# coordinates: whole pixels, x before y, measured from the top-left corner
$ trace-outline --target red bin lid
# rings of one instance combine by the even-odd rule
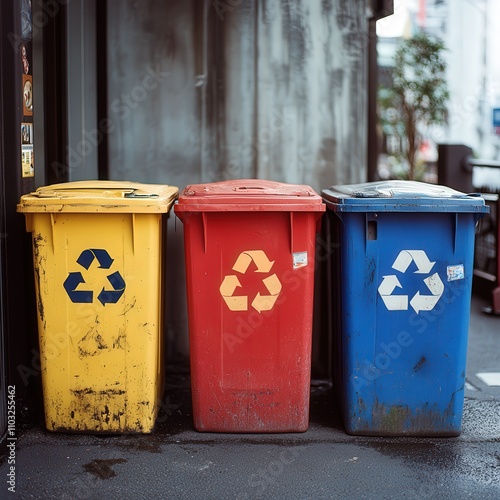
[[[325,206],[320,195],[309,186],[283,183],[273,181],[256,179],[241,179],[201,184],[188,185],[180,194],[178,202],[174,208],[176,212],[226,211],[306,211],[321,212],[325,210]]]

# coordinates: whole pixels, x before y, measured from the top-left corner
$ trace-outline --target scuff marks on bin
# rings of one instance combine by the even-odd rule
[[[47,239],[43,237],[41,233],[33,233],[33,245],[34,267],[34,271],[37,289],[40,291],[44,289],[41,283],[42,277],[45,281],[45,267],[44,263],[45,259],[40,247],[47,243]],[[44,325],[45,329],[45,318],[43,298],[41,293],[37,293],[37,304],[40,320]]]
[[[126,337],[125,331],[124,330],[120,330],[118,337],[113,341],[112,348],[115,349],[125,349]]]
[[[367,257],[365,261],[365,267],[366,271],[365,278],[365,288],[368,288],[367,289],[372,286],[376,277],[377,267],[377,263],[376,263],[374,258],[372,257]]]
[[[98,327],[92,326],[87,332],[83,338],[79,341],[78,345],[78,349],[80,358],[88,356],[94,356],[99,353],[100,350],[108,349],[108,346],[104,340]]]
[[[39,233],[33,233],[33,250],[35,257],[38,257],[40,253],[40,248],[39,248],[43,243],[47,243],[47,239],[43,237],[43,235]]]
[[[91,388],[84,388],[86,389],[72,390],[70,391],[77,397],[81,397],[87,395],[104,395],[106,396],[123,395],[127,392],[123,391],[125,390],[111,389],[97,391]]]
[[[422,356],[413,368],[414,373],[415,372],[418,372],[423,366],[427,361],[426,357],[424,356]]]
[[[125,304],[123,312],[121,315],[124,316],[135,307],[137,300],[138,299],[134,296],[131,300],[130,302]]]
[[[72,397],[71,409],[69,412],[67,425],[65,425],[64,418],[60,417],[58,423],[52,421],[51,430],[58,431],[86,432],[90,431],[100,433],[129,432],[137,433],[148,432],[152,429],[155,418],[155,407],[148,401],[134,401],[136,395],[122,389],[112,388],[98,390],[88,387],[79,389],[71,389]],[[65,412],[63,407],[59,407],[58,411],[62,416]]]
[[[225,432],[230,428],[232,432],[239,433],[256,432],[265,433],[286,432],[291,428],[296,432],[307,431],[309,415],[308,408],[303,408],[299,405],[293,404],[288,407],[283,404],[282,397],[279,390],[270,390],[248,391],[241,390],[231,391],[231,402],[224,404],[215,405],[207,407],[207,414],[202,418],[195,413],[193,414],[195,429],[202,432],[206,431]],[[275,418],[279,414],[281,418]]]
[[[109,424],[110,418],[110,410],[108,405],[104,405],[104,410],[97,414],[97,420],[101,420],[105,422],[107,424]]]
[[[374,419],[380,420],[381,422],[380,428],[388,434],[397,434],[404,433],[405,425],[406,421],[411,418],[411,411],[406,405],[393,405],[386,407],[382,405],[376,404],[373,411],[374,415],[373,414]]]
[[[79,357],[82,358],[89,356],[94,356],[105,350],[118,349],[125,350],[126,344],[126,334],[124,328],[119,329],[117,337],[112,337],[108,340],[105,339],[105,333],[103,327],[99,325],[98,316],[95,320],[96,324],[90,327],[90,328],[84,336],[78,343],[78,347]]]
[[[381,403],[377,398],[371,408],[371,413],[367,413],[364,401],[359,400],[359,414],[352,419],[355,423],[354,428],[348,428],[349,433],[358,435],[401,436],[407,435],[416,436],[459,436],[454,418],[460,418],[461,414],[455,409],[455,394],[453,394],[449,403],[445,409],[439,408],[437,404],[423,403],[415,410],[404,404],[391,404]]]
[[[45,321],[44,306],[41,294],[38,294],[38,297],[37,304],[40,320],[45,326]],[[40,290],[40,268],[37,264],[34,269],[35,278],[37,285],[38,290]]]

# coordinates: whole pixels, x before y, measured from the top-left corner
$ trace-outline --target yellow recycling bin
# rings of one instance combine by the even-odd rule
[[[18,211],[25,214],[27,231],[32,233],[40,351],[46,425],[49,430],[101,433],[149,433],[153,429],[163,388],[162,330],[163,324],[163,244],[166,216],[178,194],[177,187],[110,181],[79,181],[40,188],[35,192],[21,197]]]

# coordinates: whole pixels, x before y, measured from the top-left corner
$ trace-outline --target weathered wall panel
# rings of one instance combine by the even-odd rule
[[[189,183],[233,178],[254,177],[309,184],[318,190],[332,184],[364,181],[366,177],[366,60],[367,24],[364,1],[330,0],[268,0],[232,2],[207,0],[131,1],[108,0],[109,60],[108,89],[109,112],[113,125],[109,135],[110,178],[172,184],[182,187]],[[182,265],[182,225],[171,223],[169,231],[169,291],[167,307],[167,320],[171,352],[187,353],[187,330]]]
[[[367,28],[363,2],[313,1],[279,2],[268,0],[259,4],[258,21],[256,37],[259,55],[256,70],[258,77],[258,115],[257,138],[259,146],[258,174],[265,177],[290,182],[304,182],[319,188],[335,183],[355,182],[365,178],[365,134],[366,116],[365,33]],[[266,141],[266,130],[274,131],[271,124],[274,113],[283,112],[283,125]]]
[[[194,45],[195,35],[195,19],[189,2],[179,1],[162,2],[153,0],[124,2],[113,0],[109,2],[108,24],[109,50],[108,96],[110,117],[116,127],[109,136],[110,166],[112,178],[131,177],[146,182],[172,183],[173,178],[178,183],[193,179],[194,167],[199,168],[200,141],[200,122]]]

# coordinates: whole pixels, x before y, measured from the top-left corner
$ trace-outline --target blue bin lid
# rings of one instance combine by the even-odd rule
[[[347,185],[335,186],[322,190],[322,196],[329,209],[339,212],[466,212],[483,214],[489,212],[489,208],[480,194],[465,194],[445,186],[414,181],[390,180],[384,181]]]

